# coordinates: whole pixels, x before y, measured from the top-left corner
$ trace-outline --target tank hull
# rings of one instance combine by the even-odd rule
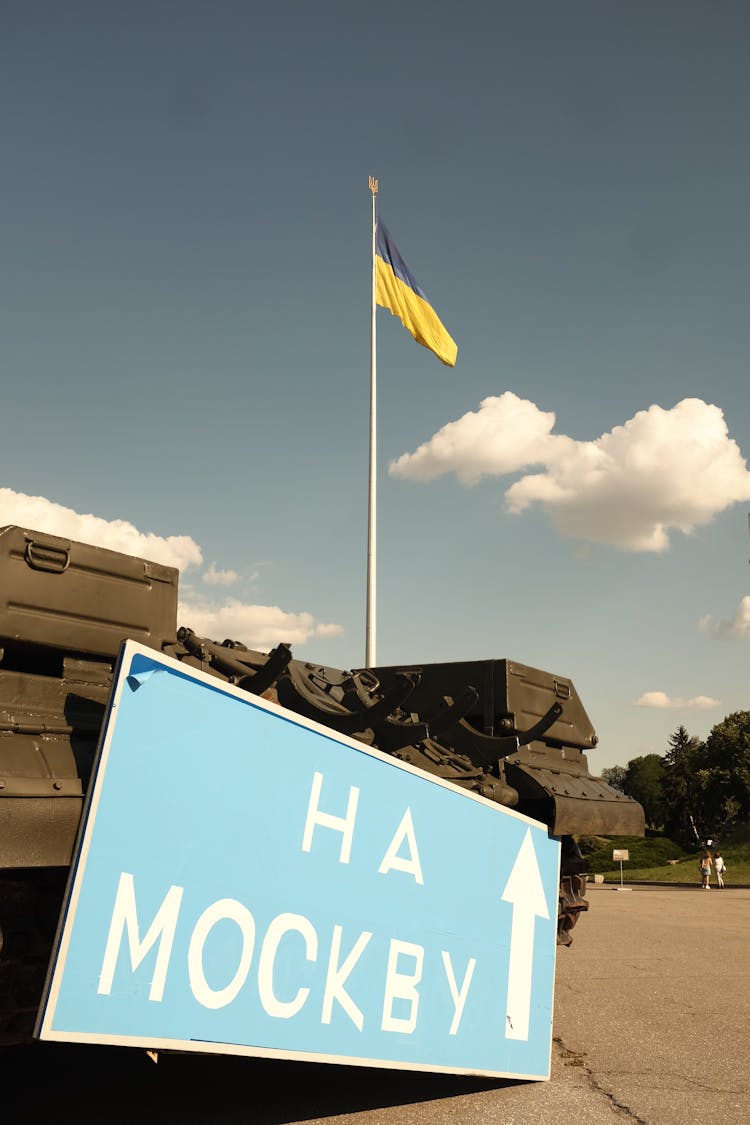
[[[144,560],[16,527],[0,529],[0,1044],[28,1037],[40,993],[117,658],[123,641],[134,639],[455,784],[534,818],[563,842],[558,933],[564,945],[579,915],[587,909],[585,866],[573,838],[579,833],[641,835],[645,829],[641,807],[590,774],[586,754],[596,747],[596,735],[571,680],[505,659],[344,670],[293,660],[289,647],[281,643],[270,653],[253,651],[233,641],[218,643],[177,626],[177,571]]]

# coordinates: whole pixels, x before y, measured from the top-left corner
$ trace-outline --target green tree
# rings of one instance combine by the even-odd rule
[[[714,831],[740,820],[750,819],[750,711],[740,711],[731,714],[712,728],[706,741],[701,765],[704,773],[704,813],[710,829]]]
[[[689,734],[682,724],[670,737],[668,748],[664,758],[665,772],[663,783],[663,792],[665,804],[665,830],[686,844],[695,842],[696,835],[702,835],[703,823],[703,797],[705,777],[703,773],[703,746],[699,739]]]
[[[632,759],[627,765],[623,782],[623,792],[635,798],[643,807],[647,826],[655,829],[663,826],[665,818],[666,808],[664,792],[664,782],[666,771],[664,760],[660,755],[654,753]]]
[[[601,772],[601,778],[613,788],[620,792],[624,792],[624,785],[627,772],[626,767],[615,765],[615,766],[603,769]]]

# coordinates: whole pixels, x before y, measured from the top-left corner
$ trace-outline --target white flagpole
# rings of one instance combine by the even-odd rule
[[[376,196],[378,192],[378,181],[370,175],[369,180],[372,202],[371,263],[371,321],[369,466],[368,513],[367,580],[366,615],[366,644],[365,667],[373,667],[376,662],[376,479],[377,475],[376,414],[376,210]]]

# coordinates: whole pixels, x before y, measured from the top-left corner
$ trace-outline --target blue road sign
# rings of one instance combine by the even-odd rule
[[[560,845],[538,824],[130,641],[121,657],[58,943],[37,1032],[42,1039],[193,1050],[538,1079],[549,1077]]]

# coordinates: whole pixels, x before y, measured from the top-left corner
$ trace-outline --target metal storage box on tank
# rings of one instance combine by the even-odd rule
[[[545,741],[586,749],[596,746],[596,735],[575,688],[570,679],[505,659],[489,659],[476,661],[373,668],[374,673],[385,680],[396,672],[420,672],[421,677],[408,705],[409,709],[434,714],[438,713],[446,696],[456,698],[469,684],[479,692],[479,698],[465,718],[480,731],[499,736],[514,732],[524,732],[535,726],[555,702],[563,704],[563,714],[544,732]]]
[[[0,639],[101,656],[116,657],[123,641],[129,637],[156,648],[175,636],[178,570],[117,552],[13,526],[0,527]]]
[[[498,696],[506,701],[495,705],[499,711],[504,707],[511,716],[514,729],[523,730],[530,728],[557,702],[563,705],[562,715],[548,728],[544,735],[545,740],[586,750],[595,747],[597,740],[594,729],[570,679],[508,660],[495,661]]]

